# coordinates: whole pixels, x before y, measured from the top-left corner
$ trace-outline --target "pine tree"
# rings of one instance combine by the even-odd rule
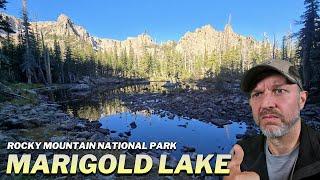
[[[297,53],[298,57],[300,57],[302,62],[302,68],[304,85],[305,89],[309,90],[311,86],[312,74],[316,74],[317,70],[314,72],[316,68],[319,69],[319,64],[317,58],[319,54],[319,39],[316,38],[319,33],[320,22],[318,13],[319,9],[319,2],[316,0],[305,0],[304,2],[306,10],[302,16],[299,23],[305,26],[298,32],[299,46]]]
[[[6,34],[7,32],[7,37],[8,35],[8,34],[15,33],[12,28],[10,24],[9,23],[8,17],[6,15],[5,18],[3,14],[0,14],[0,29],[4,31]],[[7,1],[5,0],[0,0],[0,9],[6,9],[6,5]]]
[[[55,37],[54,44],[54,58],[53,73],[55,80],[60,83],[64,83],[64,74],[62,58],[60,45],[56,39]]]
[[[2,17],[4,16],[0,14],[0,29],[6,33],[6,37],[4,38],[5,39],[1,38],[2,48],[0,52],[0,69],[1,79],[12,80],[14,80],[14,75],[15,75],[13,66],[13,62],[15,51],[16,50],[12,40],[10,36],[11,33],[15,33],[14,32],[11,27],[11,26],[8,21],[8,17]],[[0,1],[0,8],[5,8],[5,5],[6,1],[2,1],[4,0]]]
[[[40,39],[38,31],[37,25],[36,23],[35,34],[33,34],[33,39],[32,37],[33,42],[35,58],[36,62],[36,70],[38,77],[42,80],[40,81],[46,84],[47,83],[43,70],[45,67],[44,57],[42,56],[43,54],[44,49],[42,49],[42,47],[40,43]]]
[[[41,36],[42,48],[43,49],[42,54],[44,61],[45,70],[46,74],[47,83],[50,84],[52,84],[52,80],[51,67],[50,55],[48,47],[45,46],[44,41],[43,34],[44,33],[40,32]]]
[[[119,59],[118,54],[118,50],[116,42],[114,42],[113,52],[112,56],[112,60],[111,63],[112,61],[112,66],[111,66],[114,72],[113,71],[113,75],[117,75],[118,71],[118,61]]]
[[[36,66],[35,59],[33,52],[33,48],[31,44],[30,26],[28,17],[27,12],[27,4],[26,0],[24,0],[22,1],[23,5],[23,13],[22,11],[23,18],[23,22],[22,24],[23,28],[22,41],[24,49],[23,59],[23,63],[21,65],[22,72],[24,72],[26,76],[28,84],[30,84],[32,81],[32,77],[34,77],[34,79],[37,79],[36,75],[34,72]]]
[[[281,49],[282,53],[282,58],[281,59],[285,60],[289,57],[287,55],[288,53],[288,48],[286,42],[287,44],[287,37],[285,36],[283,36],[282,41],[282,51]]]
[[[72,54],[71,49],[69,45],[66,45],[65,48],[65,54],[64,67],[64,71],[65,75],[67,78],[69,83],[72,83],[74,78],[74,73],[73,69],[75,64],[74,63],[73,59],[72,58]]]
[[[134,67],[135,55],[134,50],[132,46],[132,42],[130,40],[129,43],[129,47],[128,62],[127,67],[129,75],[130,75],[130,78],[133,74],[134,76],[134,71],[136,71]]]
[[[124,51],[123,49],[120,55],[119,65],[119,69],[120,68],[122,73],[121,73],[123,77],[127,76],[128,66],[128,58],[127,53],[125,48]]]

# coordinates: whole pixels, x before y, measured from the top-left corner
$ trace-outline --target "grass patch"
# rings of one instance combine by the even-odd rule
[[[8,88],[9,87],[13,89],[29,90],[43,87],[45,85],[41,84],[33,83],[32,84],[22,83],[15,83],[11,84],[8,84]]]
[[[32,94],[24,92],[18,94],[22,96],[26,98],[22,98],[16,97],[10,100],[9,102],[15,105],[19,105],[32,104],[37,104],[38,102],[38,98],[36,94]]]
[[[37,93],[32,89],[40,88],[44,86],[43,84],[36,84],[18,83],[12,83],[4,85],[7,87],[4,91],[6,93],[1,93],[0,96],[0,102],[4,102],[6,101],[11,103],[15,105],[36,104],[38,103],[38,98]]]

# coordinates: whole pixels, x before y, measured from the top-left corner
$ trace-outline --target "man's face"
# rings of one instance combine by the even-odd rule
[[[259,125],[264,135],[271,138],[280,137],[288,133],[293,125],[300,119],[300,111],[304,106],[308,94],[304,91],[300,92],[298,85],[294,84],[287,84],[287,81],[284,76],[276,74],[275,75],[271,75],[260,81],[252,91],[250,94],[250,105],[252,109],[253,117],[257,125]]]

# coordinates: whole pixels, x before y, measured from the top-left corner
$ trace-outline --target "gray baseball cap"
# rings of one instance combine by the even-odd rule
[[[262,77],[266,75],[266,73],[271,72],[277,72],[282,75],[286,77],[288,81],[299,86],[302,91],[303,89],[303,85],[302,87],[301,79],[299,73],[292,63],[288,61],[284,60],[281,60],[273,59],[257,65],[248,70],[244,75],[241,81],[241,85],[240,86],[241,90],[247,93],[249,93],[254,87],[257,83],[263,79]]]

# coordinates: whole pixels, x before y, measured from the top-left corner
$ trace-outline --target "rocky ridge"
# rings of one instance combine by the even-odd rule
[[[61,14],[56,21],[47,21],[31,22],[31,27],[38,32],[42,32],[46,43],[52,47],[55,38],[59,41],[60,45],[64,46],[64,40],[71,37],[75,41],[71,42],[75,45],[86,43],[85,44],[89,45],[98,51],[102,51],[112,53],[116,49],[119,56],[123,50],[128,53],[133,52],[136,58],[141,58],[146,51],[152,54],[157,53],[160,57],[164,55],[163,47],[168,46],[172,47],[177,52],[181,53],[184,58],[194,58],[197,56],[202,56],[206,53],[210,54],[215,53],[220,55],[226,51],[233,48],[240,48],[243,60],[247,60],[252,59],[252,55],[250,52],[262,53],[263,49],[265,49],[267,54],[271,56],[272,50],[271,45],[267,39],[263,41],[258,41],[251,37],[245,37],[234,32],[230,24],[226,24],[224,31],[218,31],[210,25],[205,25],[202,27],[198,28],[193,32],[187,32],[178,42],[170,41],[160,44],[155,42],[155,41],[151,36],[146,33],[142,33],[136,37],[129,37],[123,41],[105,38],[100,38],[93,36],[83,27],[75,24],[68,16]],[[21,20],[13,16],[7,15],[11,24],[15,32],[17,32],[21,29]],[[17,41],[17,33],[13,35]]]

